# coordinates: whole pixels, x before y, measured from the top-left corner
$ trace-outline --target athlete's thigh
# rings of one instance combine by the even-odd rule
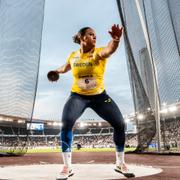
[[[62,114],[62,118],[63,128],[66,128],[71,129],[73,126],[75,122],[82,114],[86,108],[87,107],[87,103],[85,99],[82,98],[77,95],[73,95],[75,94],[71,95],[70,96],[64,106],[63,112]]]
[[[101,117],[105,120],[109,122],[113,127],[116,126],[121,126],[124,121],[123,117],[118,106],[117,105],[112,99],[112,98],[107,95],[106,93],[104,96],[99,99],[96,100],[94,104],[93,104],[91,108]]]

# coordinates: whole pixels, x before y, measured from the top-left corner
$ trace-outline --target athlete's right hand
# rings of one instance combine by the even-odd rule
[[[117,25],[115,24],[111,27],[111,31],[110,29],[109,34],[111,35],[112,39],[117,40],[115,41],[119,41],[123,33],[123,27],[119,27],[118,23]]]
[[[59,77],[59,73],[56,71],[49,71],[47,75],[48,80],[51,82],[58,81]]]

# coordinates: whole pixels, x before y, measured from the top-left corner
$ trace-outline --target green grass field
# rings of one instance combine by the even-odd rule
[[[29,154],[34,153],[57,153],[61,152],[61,149],[57,147],[58,148],[48,148],[44,147],[46,148],[35,148],[37,149],[32,148],[20,150],[16,149],[11,150],[7,149],[8,150],[4,149],[0,149],[0,153],[5,154],[3,153],[14,154],[19,155],[29,153]],[[115,148],[81,148],[79,151],[77,148],[73,148],[72,152],[115,152]],[[134,148],[125,148],[125,152],[126,152],[129,151],[127,152],[133,151],[136,149]],[[176,149],[178,148],[174,149],[171,149],[171,152],[180,152],[180,149]],[[157,150],[150,148],[149,148],[148,152],[154,152]]]
[[[115,148],[82,148],[79,150],[75,148],[74,147],[72,151],[75,152],[114,152],[115,150]],[[61,152],[60,148],[56,148],[54,149],[50,148],[46,149],[48,148],[43,148],[39,149],[28,149],[27,153],[50,153],[57,152]],[[135,150],[135,148],[126,148],[125,151],[131,151]]]
[[[35,153],[52,153],[61,152],[61,149],[59,147],[55,148],[47,147],[43,147],[41,148],[27,148],[29,149],[25,148],[15,148],[1,149],[0,147],[0,153],[14,154],[18,154]],[[78,150],[77,148],[73,148],[72,151],[73,152],[114,152],[115,150],[115,148],[82,148]],[[125,148],[125,151],[131,151],[135,150],[135,148]]]

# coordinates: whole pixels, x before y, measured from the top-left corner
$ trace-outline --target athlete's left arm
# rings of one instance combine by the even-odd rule
[[[111,34],[112,39],[108,44],[99,54],[99,56],[103,59],[107,58],[112,54],[115,52],[118,47],[120,40],[121,37],[123,33],[123,27],[119,27],[119,25],[115,25],[115,24],[111,27],[111,31],[109,31],[110,36]]]

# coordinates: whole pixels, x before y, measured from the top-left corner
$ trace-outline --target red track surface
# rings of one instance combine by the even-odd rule
[[[160,155],[143,155],[131,154],[127,154],[126,157],[126,162],[132,164],[142,165],[146,165],[161,168],[163,169],[163,172],[152,176],[135,178],[131,178],[131,180],[135,179],[140,180],[180,180],[180,156]],[[0,157],[0,166],[15,165],[20,165],[41,164],[53,164],[62,163],[60,153],[44,153],[40,154],[39,153],[35,154],[28,154],[24,156],[20,157]],[[115,154],[112,152],[77,152],[73,153],[73,163],[78,163],[85,164],[89,163],[93,164],[100,163],[114,163],[115,161]]]

